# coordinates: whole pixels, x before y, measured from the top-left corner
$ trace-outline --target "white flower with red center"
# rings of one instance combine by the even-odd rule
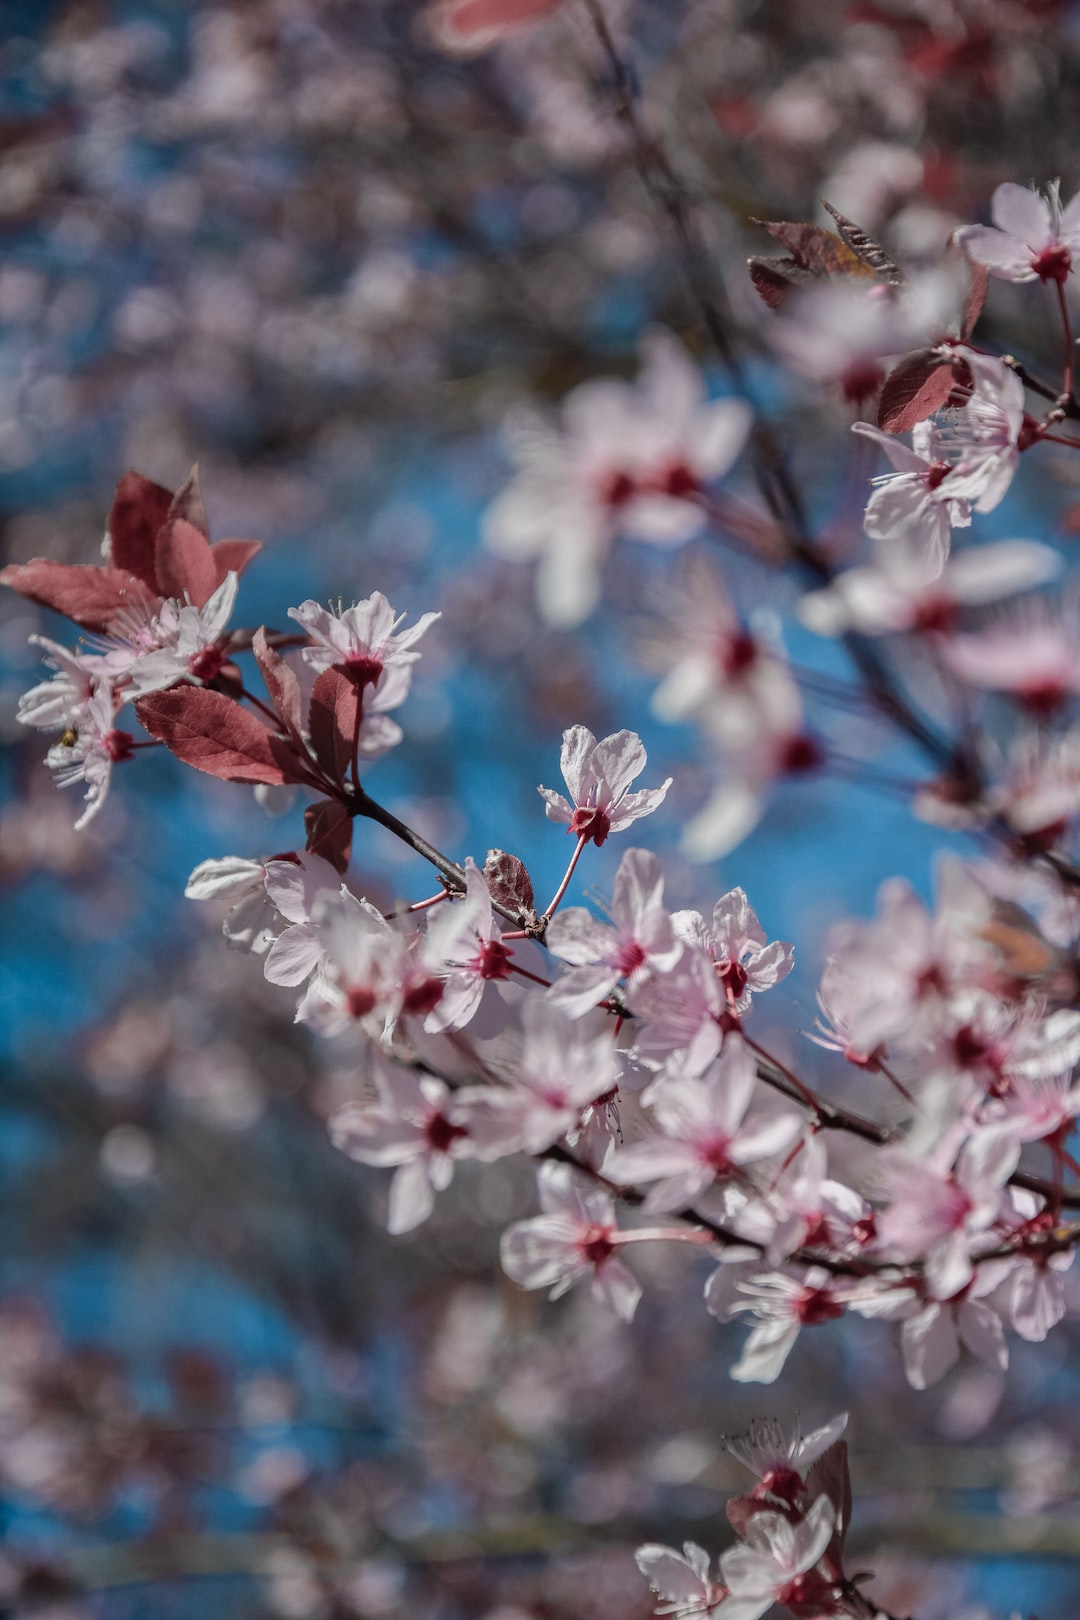
[[[748,1468],[760,1480],[753,1496],[769,1495],[791,1507],[796,1507],[806,1490],[805,1476],[814,1463],[841,1437],[847,1425],[848,1413],[841,1413],[824,1426],[802,1437],[797,1421],[790,1436],[786,1436],[779,1423],[772,1419],[754,1419],[747,1434],[724,1438],[725,1448]]]
[[[760,1274],[737,1285],[743,1299],[731,1307],[732,1312],[745,1311],[757,1319],[739,1361],[731,1368],[731,1376],[735,1381],[771,1383],[779,1376],[803,1326],[814,1326],[843,1316],[845,1300],[833,1278],[822,1267],[810,1267],[801,1279],[782,1272]]]
[[[136,655],[127,670],[132,696],[138,697],[173,685],[179,681],[207,684],[217,676],[228,659],[222,638],[233,610],[238,584],[238,574],[230,571],[202,608],[172,600],[167,600],[149,626],[152,649]]]
[[[41,635],[32,635],[29,641],[43,648],[43,661],[56,672],[51,679],[40,683],[20,697],[16,717],[19,723],[39,729],[60,731],[77,724],[79,715],[89,703],[100,680],[108,675],[108,661],[104,656],[73,651]]]
[[[730,1595],[717,1611],[717,1620],[759,1620],[775,1602],[798,1612],[817,1615],[839,1613],[837,1581],[817,1568],[833,1536],[837,1512],[825,1495],[819,1497],[804,1517],[794,1522],[782,1513],[764,1512],[754,1514],[747,1525],[745,1542],[731,1549],[721,1557],[721,1571]]]
[[[378,686],[385,669],[408,667],[422,656],[412,647],[441,615],[437,612],[424,613],[408,630],[398,630],[407,615],[397,615],[385,596],[375,591],[369,598],[336,613],[309,599],[296,608],[290,608],[287,614],[302,626],[315,645],[303,648],[303,660],[316,672],[342,665],[359,687]]]
[[[502,1235],[501,1256],[504,1271],[524,1289],[549,1288],[549,1298],[558,1298],[582,1278],[590,1278],[593,1295],[628,1323],[632,1319],[642,1290],[615,1252],[624,1238],[616,1223],[612,1201],[605,1192],[587,1186],[569,1165],[545,1162],[538,1171],[538,1185],[543,1215],[515,1223]]]
[[[616,1093],[618,1077],[616,1056],[609,1033],[583,1040],[579,1024],[548,1004],[545,997],[530,994],[522,1009],[524,1044],[512,1089],[500,1095],[500,1104],[507,1122],[513,1121],[515,1133],[525,1153],[538,1154],[557,1143],[562,1136],[579,1131],[591,1106]]]
[[[374,907],[343,888],[336,894],[319,894],[310,914],[311,931],[297,936],[298,951],[289,953],[287,969],[278,966],[272,949],[265,968],[268,979],[276,971],[300,972],[315,957],[316,970],[297,1009],[297,1022],[309,1022],[323,1034],[332,1036],[357,1025],[378,1038],[401,1005],[406,943]]]
[[[725,1027],[726,1000],[712,960],[704,949],[687,944],[673,967],[663,975],[648,980],[637,990],[632,1010],[635,1017],[634,1055],[651,1068],[663,1067],[671,1074],[700,1075],[719,1052]]]
[[[704,949],[714,962],[730,1010],[740,1016],[749,1011],[753,995],[773,987],[790,973],[794,963],[794,950],[791,944],[781,941],[769,942],[743,888],[737,887],[716,901],[710,928],[698,912],[685,911],[674,914],[673,923],[681,938]]]
[[[635,1562],[656,1596],[664,1600],[655,1612],[672,1620],[714,1620],[720,1613],[719,1606],[728,1594],[726,1586],[709,1578],[710,1556],[703,1548],[690,1541],[684,1543],[682,1552],[660,1544],[644,1544],[635,1551]]]
[[[950,632],[962,607],[999,601],[1005,597],[1045,584],[1059,574],[1064,563],[1059,553],[1036,542],[1016,540],[991,543],[952,555],[939,575],[913,565],[906,553],[881,548],[878,565],[852,568],[839,574],[827,588],[804,595],[798,606],[799,617],[813,632],[834,637],[852,631],[862,634]]]
[[[931,422],[918,423],[913,430],[911,447],[867,423],[853,423],[853,430],[875,441],[885,452],[895,471],[872,480],[875,486],[864,515],[865,532],[881,548],[900,549],[913,568],[929,579],[939,575],[949,554],[951,528],[971,525],[971,502],[964,491],[954,488],[953,470],[939,429]]]
[[[664,625],[650,633],[644,648],[649,664],[668,671],[650,701],[654,712],[665,721],[699,719],[733,747],[757,737],[761,729],[761,713],[775,706],[773,692],[777,682],[789,678],[782,649],[755,628],[742,623],[721,575],[701,558],[694,558],[684,571],[680,585],[668,594]]]
[[[955,239],[967,256],[999,278],[1019,283],[1038,280],[1063,284],[1073,269],[1074,256],[1080,249],[1080,194],[1062,208],[1056,182],[1044,193],[1006,181],[996,189],[990,206],[994,227],[968,226],[955,232]]]
[[[375,1055],[376,1101],[348,1104],[333,1115],[328,1124],[332,1143],[353,1159],[372,1166],[397,1167],[390,1191],[388,1230],[396,1235],[413,1229],[428,1218],[434,1205],[434,1195],[450,1185],[455,1161],[473,1154],[468,1124],[469,1094],[453,1092],[440,1080],[392,1064]]]
[[[571,796],[571,802],[558,792],[540,786],[538,790],[545,801],[548,819],[567,826],[569,832],[600,847],[612,832],[622,831],[634,821],[658,808],[673,780],[669,777],[659,788],[629,793],[629,786],[645,767],[647,754],[638,735],[625,729],[598,741],[587,727],[577,725],[564,732],[560,760],[561,771]]]
[[[1015,371],[999,359],[966,351],[964,356],[974,382],[964,407],[947,410],[937,418],[941,446],[954,465],[948,484],[953,496],[970,502],[975,512],[986,513],[994,509],[1005,496],[1019,464],[1021,435],[1025,425],[1025,389]]]
[[[444,902],[428,921],[422,952],[425,963],[444,983],[439,1003],[426,1016],[424,1028],[432,1033],[464,1027],[475,1015],[487,984],[506,980],[510,976],[513,951],[501,942],[502,923],[493,910],[490,893],[484,876],[470,856],[466,861],[466,892],[463,899]]]
[[[901,1350],[906,1378],[912,1387],[922,1391],[938,1381],[958,1360],[961,1343],[995,1373],[1004,1371],[1008,1363],[1008,1349],[1000,1316],[984,1296],[996,1291],[1009,1268],[1008,1260],[981,1266],[969,1284],[958,1293],[945,1299],[930,1297],[924,1303],[914,1300],[905,1308],[900,1294],[897,1301],[905,1317],[901,1330]],[[860,1314],[868,1314],[864,1306]]]
[[[304,983],[325,959],[326,943],[323,930],[315,920],[317,914],[325,918],[324,902],[331,907],[341,904],[360,907],[365,915],[369,912],[378,917],[365,901],[357,901],[351,895],[343,902],[341,879],[336,870],[320,857],[305,852],[272,859],[262,869],[263,889],[278,918],[286,924],[274,940],[264,965],[264,974],[269,982],[292,988]]]
[[[719,1059],[705,1078],[661,1079],[649,1092],[652,1114],[661,1133],[614,1152],[606,1166],[607,1173],[625,1185],[646,1181],[659,1183],[647,1197],[645,1207],[650,1211],[668,1211],[688,1207],[718,1179],[738,1178],[742,1167],[787,1151],[802,1131],[802,1120],[794,1113],[774,1108],[745,1121],[757,1081],[754,1057],[737,1035],[727,1039]]]
[[[625,852],[615,876],[611,910],[612,926],[605,926],[583,908],[570,908],[556,914],[546,928],[545,944],[557,956],[572,966],[553,986],[545,998],[571,1017],[581,1017],[623,981],[630,996],[650,977],[673,967],[682,950],[663,902],[663,875],[655,855],[633,848]]]
[[[1063,599],[1034,598],[1017,604],[1008,613],[980,630],[944,638],[941,645],[942,657],[953,674],[966,684],[1009,694],[1036,716],[1053,716],[1080,691],[1080,615],[1075,597]]]
[[[991,1246],[1003,1204],[1005,1184],[1018,1163],[1020,1148],[1018,1135],[1003,1125],[984,1129],[968,1140],[952,1168],[952,1149],[948,1141],[928,1157],[918,1158],[903,1149],[887,1149],[881,1156],[882,1169],[891,1204],[877,1219],[880,1249],[885,1257],[923,1262],[927,1284],[938,1298],[948,1299],[969,1285],[975,1270],[970,1250],[980,1239]]]
[[[645,364],[634,386],[611,379],[592,380],[571,391],[564,403],[561,430],[543,420],[521,415],[508,424],[511,450],[521,467],[517,479],[488,509],[483,530],[490,549],[521,560],[539,558],[538,594],[541,613],[549,623],[571,626],[581,622],[593,610],[599,593],[601,565],[617,532],[633,539],[667,545],[680,544],[700,531],[706,521],[702,498],[706,485],[723,477],[739,455],[750,428],[750,410],[744,402],[731,399],[708,403],[700,374],[678,342],[667,333],[655,333],[644,342]]]
[[[58,788],[86,783],[85,809],[74,825],[80,831],[97,815],[108,793],[113,765],[131,757],[134,739],[130,733],[114,728],[115,700],[111,687],[102,681],[86,704],[78,706],[72,713],[69,740],[66,734],[49,749],[45,763],[54,774]]]

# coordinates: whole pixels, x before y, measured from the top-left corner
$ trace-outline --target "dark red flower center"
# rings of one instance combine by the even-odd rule
[[[429,977],[410,984],[403,997],[402,1008],[405,1013],[417,1016],[423,1016],[434,1009],[442,999],[445,989],[445,981],[436,977]]]
[[[189,669],[192,675],[206,683],[213,681],[220,672],[226,661],[225,651],[220,644],[216,643],[193,655],[189,660]]]
[[[479,976],[485,980],[502,980],[509,976],[513,952],[498,940],[488,940],[481,945],[478,967]]]
[[[598,848],[605,842],[611,831],[611,820],[600,808],[584,806],[576,808],[569,824],[568,831],[576,836],[593,841]]]
[[[436,1112],[427,1120],[425,1128],[425,1137],[428,1147],[434,1152],[446,1154],[455,1141],[469,1136],[467,1129],[451,1122],[440,1112]]]
[[[113,728],[107,735],[105,739],[105,745],[111,760],[116,763],[129,759],[133,755],[134,736],[126,731]]]
[[[1032,267],[1043,282],[1054,281],[1062,285],[1070,273],[1072,266],[1072,260],[1070,250],[1060,244],[1043,250],[1032,261]]]
[[[599,1225],[593,1225],[588,1228],[580,1244],[580,1249],[583,1256],[589,1263],[598,1266],[608,1259],[615,1249],[609,1235],[609,1228]]]
[[[370,654],[350,654],[344,663],[350,680],[361,690],[368,685],[377,685],[384,668],[382,661]]]

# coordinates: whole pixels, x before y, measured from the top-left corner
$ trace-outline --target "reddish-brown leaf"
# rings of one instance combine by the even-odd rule
[[[262,542],[255,540],[223,539],[210,547],[216,571],[216,585],[221,584],[228,572],[242,573],[254,557],[262,548]]]
[[[986,266],[969,261],[969,286],[964,307],[961,325],[961,338],[969,339],[981,314],[987,294],[990,272]]]
[[[209,539],[209,530],[199,483],[198,466],[195,465],[184,483],[177,491],[172,501],[168,515],[169,519],[181,519],[192,524],[205,538]]]
[[[184,684],[148,695],[136,702],[136,714],[148,733],[166,745],[179,759],[197,769],[224,780],[275,785],[302,780],[300,763],[291,744],[273,734],[256,716],[219,692]]]
[[[67,564],[47,559],[34,559],[25,564],[12,564],[0,571],[0,582],[32,600],[72,619],[85,630],[105,633],[121,611],[130,605],[147,603],[154,611],[160,605],[158,597],[150,596],[144,584],[133,575],[120,568]]]
[[[822,1494],[826,1495],[833,1505],[836,1514],[835,1527],[829,1550],[838,1561],[842,1561],[843,1547],[850,1521],[852,1500],[846,1441],[842,1439],[837,1441],[817,1460],[806,1477],[809,1499],[814,1502]]]
[[[793,259],[751,257],[748,261],[749,274],[753,285],[766,304],[773,310],[779,310],[792,292],[799,287],[813,284],[817,278],[808,270],[798,267]]]
[[[954,385],[955,379],[952,359],[937,349],[920,349],[907,354],[892,370],[883,385],[878,408],[878,425],[883,431],[896,434],[906,432],[946,404]]]
[[[163,596],[184,600],[186,596],[197,607],[203,607],[218,585],[218,575],[214,556],[204,533],[187,519],[171,517],[159,532],[156,544],[156,571],[159,588]]]
[[[789,251],[792,267],[804,269],[819,277],[852,276],[865,279],[873,277],[875,273],[840,237],[814,224],[755,220]],[[782,260],[766,262],[784,264]]]
[[[305,826],[307,830],[307,850],[326,860],[342,874],[347,869],[351,852],[352,830],[352,818],[343,804],[335,800],[322,800],[307,807],[304,814]]]
[[[361,707],[362,693],[341,669],[334,667],[323,672],[314,683],[309,709],[309,732],[314,753],[320,765],[335,784],[343,786],[352,756],[354,735]]]
[[[491,848],[487,854],[483,868],[483,874],[493,900],[507,909],[519,913],[524,920],[534,915],[534,890],[527,868],[519,858],[505,851]]]
[[[107,525],[111,546],[111,562],[114,567],[125,570],[138,577],[154,595],[158,595],[155,545],[157,534],[166,520],[173,498],[171,491],[133,471],[127,471],[117,485]]]
[[[296,674],[284,659],[267,644],[264,627],[259,627],[252,639],[252,650],[257,662],[273,706],[279,717],[285,730],[296,740],[300,739],[303,721],[301,692]]]
[[[859,226],[842,214],[829,202],[822,198],[822,204],[835,221],[841,238],[845,244],[876,277],[887,284],[897,286],[903,285],[906,279],[903,273],[883,247]]]

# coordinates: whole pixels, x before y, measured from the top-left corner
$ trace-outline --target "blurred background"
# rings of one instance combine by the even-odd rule
[[[927,1395],[907,1389],[890,1329],[856,1320],[805,1335],[775,1391],[729,1383],[742,1336],[703,1313],[701,1264],[643,1263],[646,1298],[632,1330],[575,1294],[553,1307],[498,1272],[498,1233],[534,1206],[529,1167],[504,1164],[460,1175],[420,1235],[386,1237],[386,1180],[334,1152],[323,1122],[357,1087],[346,1053],[292,1025],[293,1006],[181,891],[192,866],[213,854],[267,855],[302,841],[301,808],[271,824],[250,795],[147,752],[118,777],[106,811],[83,832],[42,764],[43,738],[15,724],[17,696],[40,678],[35,631],[70,641],[70,627],[6,592],[1,602],[5,981],[0,1022],[0,1613],[50,1620],[225,1616],[239,1620],[606,1620],[652,1609],[630,1553],[641,1539],[725,1546],[723,1500],[742,1480],[719,1442],[759,1412],[816,1423],[851,1408],[857,1565],[877,1569],[880,1601],[928,1620],[1011,1612],[1071,1620],[1077,1605],[1075,1330],[1014,1349],[1005,1379],[966,1362]],[[678,627],[677,588],[692,555],[623,544],[608,563],[602,607],[579,631],[551,631],[536,614],[532,570],[482,550],[480,519],[512,472],[499,425],[523,399],[552,406],[586,377],[634,374],[642,329],[667,325],[727,393],[612,105],[611,70],[578,6],[470,61],[438,51],[415,0],[7,0],[0,18],[0,500],[6,560],[97,561],[112,488],[128,466],[174,488],[198,463],[213,536],[258,536],[267,548],[242,581],[236,624],[285,627],[289,605],[383,591],[400,611],[442,610],[402,712],[406,743],[371,770],[370,791],[457,859],[504,847],[525,858],[541,891],[558,882],[566,846],[544,818],[535,784],[556,785],[562,728],[638,729],[673,793],[637,840],[664,853],[670,904],[701,907],[741,883],[771,936],[796,941],[798,971],[757,1014],[756,1034],[811,1075],[836,1072],[807,1042],[825,930],[898,872],[929,896],[934,851],[963,842],[911,818],[901,784],[921,763],[860,718],[810,710],[838,750],[880,748],[881,772],[802,777],[777,787],[755,832],[720,863],[692,866],[677,839],[715,780],[706,738],[651,716],[655,635]],[[912,265],[934,262],[955,226],[982,218],[1000,180],[1079,182],[1080,13],[1054,0],[613,1],[608,12],[650,128],[662,138],[696,207],[707,257],[745,331],[749,369],[835,558],[854,552],[869,465],[850,461],[852,407],[778,371],[744,259],[769,247],[753,219],[815,219],[823,195]],[[1070,546],[1080,506],[1075,469],[1050,453],[982,529]],[[766,600],[791,654],[827,680],[843,666],[790,617],[796,588],[714,548],[709,554],[743,612]],[[367,825],[354,856],[353,885],[384,907],[433,889],[409,852]],[[1053,370],[1058,339],[1007,286],[992,289],[992,342]],[[582,886],[608,892],[620,848],[592,853]]]

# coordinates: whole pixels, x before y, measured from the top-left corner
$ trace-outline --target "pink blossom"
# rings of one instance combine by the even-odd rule
[[[829,587],[803,596],[798,609],[801,620],[818,634],[834,636],[852,632],[871,634],[949,630],[962,606],[987,603],[1046,583],[1062,571],[1061,554],[1036,542],[1018,540],[993,543],[951,555],[940,574],[928,576],[927,570],[913,565],[907,553],[880,548],[880,560],[876,565],[849,569],[838,575]]]
[[[999,359],[965,350],[963,354],[974,382],[964,407],[942,412],[938,420],[941,446],[954,464],[949,486],[953,496],[971,502],[975,512],[988,513],[1002,501],[1018,468],[1020,452],[1019,441],[1025,418],[1025,387],[1014,370]]]
[[[466,1026],[475,1015],[487,984],[506,980],[510,975],[513,952],[501,943],[502,923],[493,910],[490,893],[484,876],[470,856],[466,861],[466,891],[463,899],[446,901],[429,920],[423,947],[424,960],[445,982],[439,1004],[426,1015],[424,1028],[432,1033]]]
[[[624,730],[598,741],[587,728],[578,724],[564,732],[559,765],[573,802],[556,792],[541,786],[538,790],[545,801],[548,820],[566,824],[569,832],[601,846],[612,832],[623,831],[634,821],[658,808],[673,780],[669,778],[657,789],[629,793],[629,785],[646,766],[646,753],[638,734]]]
[[[614,1152],[607,1165],[608,1173],[621,1182],[658,1181],[645,1203],[649,1211],[675,1210],[689,1206],[718,1178],[737,1176],[742,1167],[786,1151],[802,1131],[802,1120],[792,1112],[764,1111],[744,1124],[757,1081],[754,1057],[737,1036],[731,1036],[712,1070],[703,1078],[663,1080],[650,1089],[652,1114],[661,1133]]]
[[[964,1288],[975,1274],[971,1248],[990,1235],[1002,1209],[1004,1185],[1019,1161],[1019,1141],[1011,1131],[987,1128],[968,1140],[952,1168],[949,1145],[929,1157],[917,1158],[900,1148],[886,1150],[880,1158],[891,1202],[878,1221],[882,1253],[905,1260],[922,1260],[927,1283],[938,1298],[950,1298]]]
[[[682,1552],[660,1544],[645,1544],[636,1549],[635,1558],[639,1569],[656,1595],[664,1600],[663,1606],[654,1611],[659,1615],[668,1616],[672,1620],[713,1620],[721,1613],[720,1606],[728,1594],[727,1587],[709,1578],[710,1557],[708,1553],[694,1542],[684,1542]]]
[[[603,925],[582,908],[567,908],[552,918],[545,933],[547,948],[572,966],[549,990],[546,999],[572,1017],[581,1017],[613,990],[621,978],[630,997],[650,976],[664,973],[674,965],[682,949],[663,904],[663,877],[657,857],[641,849],[626,850],[615,875],[611,914],[613,927]]]
[[[985,1267],[964,1292],[946,1300],[930,1299],[904,1321],[901,1331],[901,1347],[905,1374],[912,1388],[923,1390],[937,1382],[958,1360],[961,1342],[991,1370],[1003,1371],[1008,1363],[1008,1351],[999,1314],[980,1296],[998,1287],[1002,1267]]]
[[[814,1463],[841,1437],[847,1425],[848,1413],[841,1413],[825,1425],[803,1436],[797,1420],[788,1437],[776,1419],[754,1419],[747,1434],[724,1438],[725,1448],[746,1466],[761,1481],[758,1490],[790,1505],[797,1503],[805,1491],[805,1476]]]
[[[643,344],[644,366],[635,385],[604,378],[582,384],[565,398],[561,429],[553,429],[545,420],[521,415],[508,425],[511,449],[520,466],[518,477],[487,511],[483,536],[492,550],[520,559],[539,558],[538,595],[542,614],[549,623],[569,626],[582,622],[594,608],[599,593],[601,565],[617,532],[638,540],[669,545],[682,543],[700,531],[705,519],[700,498],[706,484],[724,476],[740,453],[750,427],[750,409],[741,401],[729,399],[707,404],[702,378],[678,342],[667,333],[656,332]]]
[[[995,227],[967,226],[956,232],[956,240],[971,260],[986,267],[997,277],[1014,282],[1040,281],[1064,283],[1073,268],[1073,255],[1080,247],[1080,194],[1062,209],[1056,181],[1044,194],[1007,181],[996,189],[990,207]]]
[[[525,1152],[537,1154],[554,1145],[563,1135],[579,1130],[589,1106],[617,1089],[617,1070],[613,1044],[608,1033],[583,1039],[580,1026],[535,994],[526,999],[522,1009],[524,1046],[512,1089],[503,1095],[501,1105],[508,1121],[515,1120],[518,1138]]]
[[[675,913],[673,920],[676,931],[682,939],[701,948],[712,958],[730,1010],[740,1017],[749,1011],[753,994],[772,988],[788,975],[794,964],[794,948],[785,941],[769,942],[744,890],[736,886],[715,903],[710,928],[699,913],[690,911]]]
[[[29,640],[44,649],[43,659],[55,672],[52,678],[39,684],[20,697],[16,717],[20,723],[37,729],[61,731],[69,727],[76,727],[100,680],[108,677],[108,660],[103,656],[70,650],[44,636],[34,635]]]
[[[915,569],[930,579],[939,575],[949,554],[951,528],[970,525],[971,501],[954,487],[953,470],[938,428],[930,422],[918,423],[913,430],[911,447],[865,422],[854,423],[853,430],[877,442],[896,470],[873,480],[876,487],[866,507],[864,522],[867,535],[881,546],[901,549]]]
[[[315,645],[303,648],[302,657],[311,668],[319,672],[334,666],[343,666],[359,686],[379,685],[385,671],[395,669],[405,670],[421,657],[412,647],[441,615],[437,612],[424,613],[409,629],[398,632],[406,614],[397,615],[385,596],[376,590],[370,597],[336,613],[309,599],[287,614],[302,626]],[[405,694],[408,683],[407,675],[398,702]]]
[[[268,979],[277,974],[279,982],[299,983],[316,967],[298,1008],[296,1021],[312,1023],[322,1034],[333,1035],[358,1024],[374,1037],[380,1037],[401,1003],[405,944],[401,937],[368,902],[339,887],[338,893],[317,895],[308,923],[297,921],[295,941],[268,956],[265,971]]]
[[[388,1062],[376,1055],[374,1059],[377,1101],[347,1104],[328,1121],[332,1143],[354,1159],[369,1165],[398,1167],[391,1184],[388,1229],[393,1235],[409,1231],[428,1219],[434,1204],[434,1195],[451,1184],[455,1159],[470,1155],[471,1145],[468,1125],[469,1097],[454,1093],[441,1081]]]
[[[586,1185],[569,1165],[545,1162],[537,1174],[543,1216],[515,1223],[502,1235],[501,1254],[503,1268],[512,1279],[525,1289],[550,1288],[549,1298],[558,1298],[583,1277],[590,1277],[593,1295],[628,1323],[633,1317],[642,1290],[614,1252],[622,1239],[616,1222],[612,1200],[604,1192]]]
[[[800,1279],[783,1272],[763,1273],[737,1285],[743,1300],[732,1307],[734,1311],[746,1311],[757,1319],[739,1361],[731,1368],[731,1377],[738,1382],[772,1383],[779,1375],[803,1325],[814,1325],[843,1316],[844,1303],[830,1274],[820,1267],[810,1267]]]
[[[116,729],[113,724],[115,709],[113,692],[108,683],[100,683],[87,703],[76,711],[77,727],[71,740],[65,735],[50,748],[45,762],[53,773],[59,788],[86,783],[85,808],[75,824],[76,831],[82,830],[99,812],[108,794],[113,765],[130,758],[133,738],[128,732]]]
[[[267,899],[287,926],[279,932],[271,947],[264,966],[264,975],[270,983],[292,987],[306,981],[324,959],[326,944],[323,929],[316,920],[317,913],[327,920],[325,906],[334,906],[342,897],[341,879],[336,870],[320,857],[306,853],[273,859],[263,868],[263,885]],[[343,905],[362,907],[365,918],[371,910],[365,901],[358,902],[350,895]]]
[[[832,1612],[837,1590],[829,1577],[813,1574],[834,1535],[836,1515],[832,1504],[825,1495],[819,1497],[803,1518],[793,1522],[785,1514],[769,1512],[755,1513],[748,1523],[745,1543],[731,1549],[721,1557],[721,1572],[731,1595],[718,1611],[718,1620],[759,1620],[775,1602],[788,1606],[805,1605],[816,1614]]]
[[[948,637],[942,643],[942,657],[954,675],[968,684],[1011,694],[1035,715],[1052,715],[1080,690],[1080,616],[1075,599],[1049,601],[1039,597],[1016,605],[1011,612],[980,630]]]
[[[229,571],[203,607],[167,600],[146,628],[149,650],[135,651],[126,671],[132,695],[142,696],[182,681],[204,684],[214,680],[226,661],[226,654],[220,642],[232,613],[238,586],[238,574]]]

